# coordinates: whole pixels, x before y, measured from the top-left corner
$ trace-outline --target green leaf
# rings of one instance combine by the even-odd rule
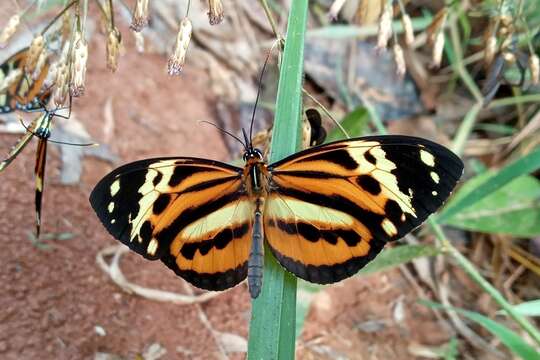
[[[465,208],[451,217],[446,219],[445,223],[456,227],[473,231],[508,234],[516,236],[527,237],[535,236],[540,234],[540,182],[535,177],[527,175],[515,179],[484,197],[472,205]],[[450,208],[454,203],[458,203],[470,196],[486,179],[492,178],[492,173],[484,173],[469,180],[460,190],[449,204]]]
[[[467,196],[462,197],[457,201],[452,201],[437,218],[438,223],[443,223],[470,206],[471,206],[500,188],[522,175],[528,174],[540,168],[540,148],[539,148],[500,170],[499,172],[485,180],[473,190],[469,192]]]
[[[523,359],[540,359],[540,353],[522,339],[520,335],[503,325],[494,321],[487,317],[478,313],[453,307],[448,307],[429,301],[421,300],[420,303],[431,308],[445,308],[454,310],[480,325],[490,332],[495,336],[513,353],[519,356]]]
[[[340,125],[344,128],[351,138],[362,136],[364,133],[367,125],[369,121],[369,114],[365,108],[361,106],[352,111],[343,117],[343,119],[339,121]],[[345,136],[339,127],[335,127],[328,135],[325,142],[330,142],[343,139]]]
[[[262,291],[258,298],[252,301],[252,308],[248,349],[248,359],[293,359],[295,351],[296,287],[296,278],[281,267],[273,257],[267,245],[265,245],[265,260]],[[302,95],[304,37],[307,19],[308,0],[294,0],[291,4],[288,22],[287,36],[280,70],[275,117],[271,147],[270,162],[275,162],[295,152],[299,144],[300,136],[301,103]]]
[[[367,37],[376,35],[378,31],[378,24],[374,24],[370,25],[359,26],[343,25],[333,25],[314,29],[307,31],[307,36],[310,38],[346,39],[350,38]],[[424,30],[431,24],[432,18],[428,16],[429,17],[413,18],[412,21],[413,29],[416,31]],[[403,32],[403,26],[401,20],[397,20],[392,22],[392,28],[395,33],[399,34]]]
[[[534,300],[526,302],[513,306],[514,311],[524,316],[540,317],[540,299],[536,299],[538,300]],[[502,310],[501,313],[505,313]]]
[[[413,260],[420,257],[437,255],[439,252],[435,247],[427,245],[402,245],[384,250],[371,262],[357,273],[361,275],[366,275],[385,270],[395,267]]]

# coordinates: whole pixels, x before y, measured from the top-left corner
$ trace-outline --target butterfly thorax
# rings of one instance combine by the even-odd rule
[[[262,153],[257,149],[249,148],[244,154],[244,160],[246,164],[244,168],[243,176],[245,180],[244,182],[248,195],[253,198],[258,198],[263,197],[267,194],[268,172],[265,162],[264,162]]]

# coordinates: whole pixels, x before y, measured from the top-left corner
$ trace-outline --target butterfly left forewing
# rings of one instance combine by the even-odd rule
[[[190,158],[163,158],[139,161],[120,167],[101,180],[91,194],[90,201],[99,218],[110,233],[133,250],[151,260],[160,259],[177,274],[198,287],[211,290],[221,290],[234,286],[246,277],[252,226],[253,205],[245,193],[241,175],[242,169],[209,160]]]
[[[306,150],[291,156],[269,167],[271,173],[270,188],[265,210],[264,230],[271,249],[282,265],[301,278],[318,283],[328,283],[338,281],[355,273],[381,251],[386,242],[398,239],[419,225],[445,201],[461,176],[464,165],[455,155],[445,148],[432,142],[418,138],[402,136],[383,136],[341,141]]]

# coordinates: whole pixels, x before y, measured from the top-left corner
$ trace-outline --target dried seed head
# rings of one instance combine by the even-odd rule
[[[439,36],[439,34],[443,29],[447,18],[448,10],[445,6],[436,14],[431,23],[426,30],[428,36],[428,40],[431,45],[435,44]]]
[[[346,1],[347,0],[334,0],[330,7],[330,8],[328,12],[328,18],[332,21],[336,20],[338,16],[339,13],[344,5]]]
[[[71,96],[76,97],[82,96],[84,94],[85,86],[85,81],[87,65],[88,49],[86,41],[80,31],[77,31],[74,37],[70,63],[71,69],[71,74],[69,90]]]
[[[3,79],[0,83],[0,95],[3,93],[20,78],[23,74],[22,70],[20,68],[16,68],[8,73],[8,76]]]
[[[149,0],[137,0],[133,14],[132,22],[130,28],[137,32],[141,31],[148,23],[148,6]]]
[[[118,63],[118,59],[120,48],[121,39],[121,35],[116,27],[109,30],[107,41],[107,48],[106,46],[107,54],[107,66],[112,72],[116,71]]]
[[[66,11],[62,17],[61,29],[62,39],[62,43],[63,43],[67,42],[70,37],[72,28],[72,24],[71,17],[69,11]]]
[[[405,41],[406,45],[411,46],[414,41],[415,37],[411,19],[410,18],[408,14],[403,14],[402,18],[401,19],[404,30],[405,37]]]
[[[438,68],[441,64],[444,47],[445,39],[444,33],[441,29],[436,36],[432,51],[432,62],[431,66],[434,68]]]
[[[392,34],[392,27],[393,9],[391,3],[387,1],[385,5],[379,21],[378,35],[377,44],[377,49],[385,49],[390,38]]]
[[[69,39],[64,45],[61,55],[56,64],[56,75],[54,81],[54,88],[52,97],[54,102],[55,106],[60,107],[64,104],[69,90],[70,75],[69,66],[70,43]]]
[[[210,25],[216,25],[222,22],[224,16],[223,5],[221,0],[209,0],[209,13],[208,11],[209,21]]]
[[[38,79],[41,75],[41,73],[48,61],[48,55],[47,51],[42,51],[38,59],[34,70],[32,74],[32,77],[34,80]]]
[[[143,35],[141,32],[137,32],[133,31],[132,34],[134,35],[135,41],[135,45],[137,52],[142,53],[145,51],[145,40]]]
[[[64,62],[58,62],[56,69],[56,75],[54,83],[54,88],[52,96],[53,102],[56,107],[61,107],[65,102],[69,89],[69,83],[68,78],[69,72],[68,65]]]
[[[396,64],[396,72],[398,76],[402,77],[405,75],[406,71],[406,65],[403,51],[400,45],[398,44],[394,44],[393,48],[393,52],[394,60]]]
[[[180,75],[183,66],[185,61],[186,52],[191,38],[192,30],[192,25],[190,20],[186,17],[181,21],[179,30],[176,41],[174,50],[168,61],[168,74],[172,76],[176,75]]]
[[[9,40],[13,35],[16,31],[20,22],[20,16],[17,14],[11,17],[5,27],[0,33],[0,48],[4,48]]]
[[[529,59],[529,67],[531,74],[531,81],[533,85],[538,85],[540,82],[540,63],[539,58],[536,54],[532,54]]]
[[[484,62],[486,67],[489,67],[493,60],[497,49],[497,41],[496,37],[493,35],[488,37],[486,41],[486,45],[484,51]]]
[[[27,74],[32,74],[36,66],[40,56],[44,49],[45,44],[44,39],[42,35],[37,35],[32,41],[25,61],[25,65],[24,69]]]

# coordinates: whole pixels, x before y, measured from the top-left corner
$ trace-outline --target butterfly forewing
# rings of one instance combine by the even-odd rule
[[[98,216],[111,234],[138,253],[149,259],[160,259],[178,275],[197,286],[208,290],[220,290],[234,286],[246,277],[252,229],[253,205],[245,192],[242,177],[242,169],[218,162],[193,158],[165,158],[139,161],[123,166],[109,174],[99,183],[91,194],[90,201]]]
[[[444,147],[423,139],[403,136],[385,136],[345,140],[310,149],[296,154],[270,166],[271,178],[265,213],[264,232],[274,254],[283,266],[301,278],[315,283],[329,283],[341,280],[355,273],[380,252],[386,242],[398,239],[419,225],[445,201],[462,174],[463,166],[461,160]]]

